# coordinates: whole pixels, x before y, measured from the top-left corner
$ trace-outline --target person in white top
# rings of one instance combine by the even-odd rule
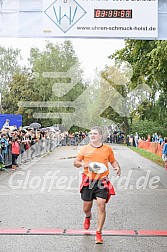
[[[3,126],[3,128],[8,128],[9,126],[9,124],[10,120],[8,119],[6,119],[6,121]]]

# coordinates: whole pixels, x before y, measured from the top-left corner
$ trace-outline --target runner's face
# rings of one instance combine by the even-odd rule
[[[97,130],[91,130],[89,134],[90,138],[90,141],[93,143],[98,142],[96,143],[100,143],[102,141],[102,137]]]

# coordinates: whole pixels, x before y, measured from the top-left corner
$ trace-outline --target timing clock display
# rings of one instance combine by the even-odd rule
[[[94,9],[94,18],[127,18],[131,19],[132,17],[132,9],[125,9],[127,10],[123,9]]]

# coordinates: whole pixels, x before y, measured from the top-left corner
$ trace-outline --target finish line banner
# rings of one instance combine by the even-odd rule
[[[40,37],[47,38],[70,38],[74,37],[79,38],[119,38],[154,39],[158,37],[158,0],[4,0],[0,0],[0,37],[15,37],[24,38],[28,37],[35,38]]]

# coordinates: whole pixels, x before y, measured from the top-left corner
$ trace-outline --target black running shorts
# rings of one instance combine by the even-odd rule
[[[81,199],[84,201],[91,201],[97,198],[98,196],[98,198],[107,199],[108,192],[107,188],[104,187],[102,182],[99,180],[97,181],[91,181],[89,185],[87,186],[83,186],[82,190],[81,191]]]

